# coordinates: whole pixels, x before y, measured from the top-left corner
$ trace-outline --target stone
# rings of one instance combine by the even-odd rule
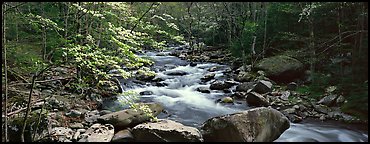
[[[142,110],[128,109],[127,109],[115,112],[98,117],[98,122],[102,123],[106,123],[113,124],[116,130],[120,130],[124,129],[128,127],[132,127],[143,122],[150,120],[150,117],[145,114]],[[139,103],[139,106],[142,106],[147,105],[152,112],[153,112],[153,116],[156,116],[161,113],[163,109],[164,109],[162,105],[155,103]]]
[[[85,133],[80,135],[80,139],[81,138],[78,142],[110,142],[114,135],[114,129],[113,125],[109,124],[101,125],[103,124],[94,124],[88,129],[87,129]]]
[[[89,124],[97,122],[97,118],[100,116],[98,111],[96,110],[92,111],[90,111],[85,113],[85,118],[84,118],[86,122],[91,123]]]
[[[195,91],[198,91],[202,93],[210,93],[210,90],[208,88],[204,87],[199,87],[195,89],[197,90]]]
[[[136,126],[132,129],[132,132],[135,138],[135,141],[140,142],[202,142],[203,140],[202,136],[199,130],[193,127],[188,126],[184,126],[183,124],[175,122],[171,120],[161,119],[160,119],[156,122],[151,122],[140,124]]]
[[[208,71],[210,72],[214,72],[218,70],[220,68],[216,66],[213,67],[209,68]]]
[[[285,91],[281,93],[280,99],[285,100],[283,101],[287,101],[290,95],[290,92],[289,91]]]
[[[254,91],[261,94],[267,93],[272,91],[272,86],[273,86],[271,82],[263,80],[262,80],[258,81],[258,83],[254,86],[253,91]]]
[[[62,142],[70,142],[72,140],[74,133],[74,131],[72,129],[64,127],[54,127],[51,131],[51,138],[53,141]]]
[[[319,119],[322,121],[326,120],[325,115],[322,115],[322,117],[321,115]]]
[[[205,75],[200,79],[205,82],[212,80],[213,78],[214,80],[215,74],[215,73],[210,73]]]
[[[332,111],[330,108],[325,105],[320,105],[322,104],[318,105],[313,105],[315,110],[322,113],[327,114]]]
[[[234,77],[235,81],[242,82],[247,82],[252,81],[255,77],[255,75],[254,75],[249,72],[240,72]]]
[[[198,63],[192,62],[189,64],[191,67],[195,67],[197,64]]]
[[[246,101],[249,104],[247,105],[256,106],[268,106],[268,102],[267,99],[262,96],[262,95],[255,92],[251,92],[247,94]]]
[[[213,90],[222,90],[230,88],[232,85],[224,82],[222,81],[215,81],[217,82],[213,82],[210,86],[210,89]]]
[[[74,123],[70,125],[70,128],[75,129],[82,129],[84,127],[82,123]]]
[[[143,91],[138,94],[142,95],[153,95],[153,92],[151,91]]]
[[[241,84],[236,87],[236,91],[239,92],[246,92],[250,89],[253,89],[254,85],[254,82],[245,82]]]
[[[292,108],[289,108],[282,111],[288,114],[292,114],[296,112],[296,109]]]
[[[262,70],[266,72],[266,76],[276,82],[289,82],[297,78],[303,77],[304,67],[303,63],[294,58],[280,55],[281,56],[276,56],[265,58],[261,60],[257,63],[255,68],[258,70]]]
[[[344,102],[345,104],[345,97],[341,95],[337,97],[336,102],[336,106],[339,106],[343,104]]]
[[[99,113],[99,115],[103,115],[107,114],[112,113],[112,111],[106,110],[101,110]]]
[[[188,73],[184,71],[178,70],[172,70],[170,71],[165,71],[164,74],[172,76],[181,76],[189,74]]]
[[[64,115],[67,115],[65,116],[74,117],[78,117],[83,113],[77,110],[72,110]]]
[[[297,83],[293,82],[291,82],[287,85],[287,89],[292,91],[296,90],[297,86],[298,87]]]
[[[281,113],[273,108],[259,107],[236,113],[220,116],[209,119],[202,124],[201,131],[205,142],[271,142],[275,140],[286,130],[290,127],[289,121],[286,116]]]
[[[233,99],[230,97],[225,97],[221,99],[221,103],[233,103]]]
[[[294,105],[293,108],[297,110],[300,108],[298,105]]]
[[[323,104],[327,106],[334,106],[336,103],[336,98],[339,97],[335,94],[331,94],[329,95],[324,97],[317,103],[319,104]]]
[[[132,133],[130,129],[125,129],[123,130],[122,130],[116,133],[113,137],[111,141],[114,142],[133,142],[134,140],[133,134]]]

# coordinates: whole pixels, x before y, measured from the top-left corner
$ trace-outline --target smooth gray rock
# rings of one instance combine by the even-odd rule
[[[111,141],[114,142],[130,142],[134,141],[134,138],[132,133],[130,129],[125,129],[123,130],[122,130],[116,133],[113,137]]]
[[[272,86],[273,86],[271,82],[263,80],[259,80],[261,81],[258,81],[256,85],[254,87],[252,91],[254,91],[261,94],[267,93],[272,91]]]
[[[98,122],[102,123],[106,123],[113,124],[116,130],[120,130],[124,129],[128,127],[132,127],[143,122],[150,120],[150,117],[145,114],[142,110],[128,109],[124,109],[126,110],[123,110],[115,112],[98,117]],[[153,112],[153,116],[157,116],[160,112],[161,113],[164,108],[160,104],[154,103],[140,103],[139,106],[146,105],[147,105],[152,112]]]
[[[290,127],[289,121],[283,114],[276,110],[271,108],[260,107],[232,114],[211,118],[204,122],[201,128],[201,131],[205,142],[271,142],[275,140],[286,130]]]
[[[202,142],[203,140],[202,136],[199,130],[193,127],[185,126],[183,124],[172,121],[172,120],[161,119],[157,121],[159,122],[152,122],[141,124],[138,125],[133,128],[132,132],[134,136],[136,141],[141,142]]]
[[[241,84],[236,87],[236,91],[239,92],[246,92],[250,89],[253,89],[254,85],[254,82],[245,82]]]

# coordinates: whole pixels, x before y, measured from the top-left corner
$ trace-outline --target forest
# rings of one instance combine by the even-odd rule
[[[302,142],[306,141],[323,142],[368,142],[368,2],[363,2],[2,2],[2,142],[214,142],[236,141],[243,142]]]

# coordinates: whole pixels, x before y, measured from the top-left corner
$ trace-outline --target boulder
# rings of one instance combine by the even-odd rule
[[[301,62],[296,59],[286,56],[274,56],[272,57],[264,58],[256,64],[256,69],[258,70],[262,70],[266,72],[266,76],[274,81],[279,82],[289,82],[296,78],[303,76],[304,66]]]
[[[240,98],[244,99],[246,97],[247,93],[245,92],[236,92],[230,96],[234,98],[239,98],[240,100]]]
[[[138,125],[133,128],[132,132],[134,136],[136,141],[141,142],[201,142],[203,141],[202,136],[199,130],[193,127],[185,126],[180,123],[175,122],[171,120],[161,119],[157,121],[159,122],[152,122],[141,124]]]
[[[188,73],[184,71],[178,70],[170,70],[172,71],[168,71],[164,72],[164,74],[172,76],[181,76],[189,74]]]
[[[192,67],[195,67],[197,64],[198,63],[192,62],[191,61],[189,65]]]
[[[258,108],[250,109],[245,111],[227,115],[216,117],[209,119],[202,125],[201,130],[203,137],[205,142],[271,142],[275,140],[286,130],[290,127],[289,121],[283,114],[276,110],[271,108],[262,107]]]
[[[254,106],[268,106],[269,104],[266,98],[265,98],[260,94],[255,92],[251,92],[247,94],[246,101],[249,104],[247,105]]]
[[[210,93],[210,90],[208,88],[204,87],[199,87],[195,89],[197,90],[195,91],[198,91],[202,93]]]
[[[254,87],[252,91],[254,91],[261,94],[267,93],[272,91],[272,83],[268,81],[262,80],[260,80]]]
[[[296,90],[297,86],[298,87],[297,83],[293,82],[291,82],[287,85],[287,89],[292,91]]]
[[[130,129],[125,129],[123,130],[122,130],[116,133],[113,137],[111,141],[114,142],[130,142],[134,141],[134,138],[132,134]]]
[[[215,76],[215,73],[210,73],[205,75],[200,79],[205,82],[212,80]]]
[[[236,91],[239,92],[246,92],[250,89],[253,89],[254,85],[254,83],[252,82],[245,82],[241,84],[236,87]]]
[[[101,116],[98,118],[98,122],[105,123],[113,124],[116,130],[120,130],[124,129],[128,127],[132,127],[143,122],[150,120],[150,117],[145,114],[142,110],[128,109],[124,109],[126,110],[123,110],[115,112]],[[141,103],[138,105],[147,105],[152,112],[153,112],[153,116],[157,116],[164,109],[162,105],[155,103]]]
[[[109,124],[102,125],[100,124],[94,124],[88,129],[87,129],[85,133],[80,135],[79,137],[82,138],[77,142],[110,142],[114,135],[114,129],[113,125]]]
[[[59,142],[71,142],[72,138],[73,138],[74,132],[72,129],[63,127],[54,127],[51,131],[51,135],[52,135],[51,139],[54,141]]]
[[[254,75],[249,72],[241,72],[237,75],[236,75],[234,79],[239,82],[247,82],[252,81],[255,77]]]
[[[220,69],[220,67],[216,66],[212,67],[207,70],[210,72],[214,72]]]
[[[341,95],[337,97],[336,101],[336,105],[339,106],[344,103],[345,103],[345,97]]]
[[[210,89],[213,90],[222,90],[230,88],[232,85],[228,83],[226,83],[222,81],[215,81],[217,82],[213,82],[210,86]]]
[[[136,75],[136,77],[135,78],[140,81],[150,81],[154,79],[156,75],[146,74],[141,72],[137,72]]]
[[[335,94],[330,94],[330,95],[323,97],[319,102],[318,100],[318,104],[322,104],[328,106],[332,106],[336,104],[336,100],[338,96]]]

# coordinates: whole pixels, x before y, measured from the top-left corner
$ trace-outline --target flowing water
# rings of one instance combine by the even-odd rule
[[[195,90],[199,87],[209,87],[211,82],[215,80],[224,80],[228,77],[224,75],[224,71],[228,69],[229,66],[212,63],[208,63],[198,64],[193,67],[189,65],[189,62],[174,56],[168,56],[168,52],[161,52],[161,54],[166,56],[157,56],[158,53],[154,52],[147,52],[144,56],[152,58],[155,61],[154,70],[157,74],[157,76],[165,80],[161,83],[165,83],[168,86],[161,86],[163,87],[154,86],[150,83],[145,84],[134,83],[130,80],[122,80],[122,86],[124,90],[132,90],[136,92],[149,91],[154,93],[151,95],[144,95],[140,96],[140,102],[157,102],[163,105],[167,113],[162,113],[156,117],[161,118],[167,118],[182,123],[182,124],[199,128],[203,122],[212,117],[233,113],[249,109],[249,108],[245,101],[237,101],[233,104],[224,104],[216,103],[217,100],[231,94],[223,91],[215,90],[211,90],[211,93],[201,93]],[[347,128],[339,125],[335,125],[328,123],[306,122],[296,124],[292,122],[290,128],[283,133],[276,141],[281,142],[292,141],[296,142],[307,141],[315,141],[324,142],[328,141],[341,142],[361,142],[368,141],[368,132],[363,132],[356,130]],[[118,108],[119,109],[127,108],[120,104],[117,100],[107,100],[104,109],[108,109],[114,111]],[[215,79],[205,83],[201,81],[201,78],[208,73],[208,69],[215,66],[219,68],[215,71],[211,73],[215,73]],[[176,72],[181,71],[188,73],[185,75],[179,76],[167,75],[164,73]],[[235,86],[231,88],[231,90],[235,90]],[[122,99],[124,97],[118,97],[118,99]]]

